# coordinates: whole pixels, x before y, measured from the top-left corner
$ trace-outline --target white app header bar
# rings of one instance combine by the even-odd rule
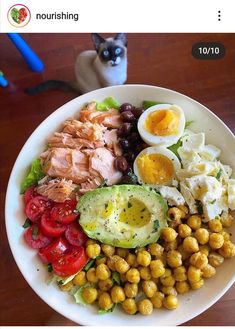
[[[0,5],[0,32],[110,32],[122,31],[129,32],[235,32],[235,26],[233,14],[235,6],[233,0],[190,0],[143,0],[119,0],[115,1],[105,0],[69,0],[65,1],[51,0],[46,1],[22,0],[22,4],[18,4],[16,0],[1,0]]]

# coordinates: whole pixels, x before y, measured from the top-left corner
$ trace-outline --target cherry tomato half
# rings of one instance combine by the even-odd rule
[[[23,196],[24,198],[25,205],[32,199],[38,195],[35,189],[35,186],[32,186],[28,188],[25,192]]]
[[[55,220],[64,224],[67,224],[73,222],[78,216],[78,212],[77,214],[76,207],[77,201],[75,200],[67,200],[63,203],[57,203],[51,210],[51,217]]]
[[[48,245],[45,247],[40,249],[38,253],[38,254],[44,263],[51,263],[54,261],[55,261],[65,254],[65,253],[70,247],[70,246],[66,239],[62,237],[61,237],[54,240]]]
[[[54,203],[47,198],[42,196],[37,196],[33,198],[26,204],[25,211],[27,217],[33,222],[37,222],[45,211],[46,210],[51,208],[53,204]]]
[[[24,232],[24,238],[26,242],[31,248],[36,249],[42,248],[47,246],[51,241],[51,238],[47,237],[44,235],[43,234],[38,226],[38,225],[35,225],[35,224],[30,227]]]
[[[66,226],[63,224],[55,221],[51,218],[50,213],[51,212],[47,211],[42,215],[40,225],[41,223],[41,229],[44,235],[51,237],[58,237],[62,235],[65,231],[66,230]]]
[[[52,263],[52,266],[55,273],[60,276],[64,277],[72,275],[78,272],[86,263],[88,259],[88,257],[85,252],[85,249],[82,247],[73,247],[73,249],[69,252],[64,255],[56,261]]]
[[[73,222],[67,226],[67,228],[65,232],[65,236],[69,243],[74,246],[81,246],[85,244],[88,239],[88,238],[84,232],[83,231],[79,223],[75,222]]]

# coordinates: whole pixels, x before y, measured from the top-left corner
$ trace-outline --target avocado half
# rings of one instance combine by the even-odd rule
[[[146,187],[135,185],[115,185],[110,187],[100,188],[89,192],[82,196],[78,204],[77,209],[80,214],[79,222],[85,232],[90,238],[98,240],[103,243],[111,245],[116,247],[129,248],[141,247],[158,240],[162,228],[167,226],[167,204],[163,198],[154,191]]]

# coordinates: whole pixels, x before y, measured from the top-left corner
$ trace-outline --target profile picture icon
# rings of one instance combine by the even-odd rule
[[[8,13],[7,15],[9,23],[15,27],[22,27],[26,26],[29,22],[31,18],[31,14],[29,8],[26,6],[22,4],[16,4],[12,6],[11,7],[8,11]]]

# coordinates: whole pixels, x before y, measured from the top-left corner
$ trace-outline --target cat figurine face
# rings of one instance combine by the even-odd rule
[[[119,33],[113,38],[103,39],[100,35],[96,33],[92,33],[92,39],[96,50],[100,60],[104,65],[115,66],[120,64],[122,60],[126,58],[127,48],[127,38],[125,33]]]

